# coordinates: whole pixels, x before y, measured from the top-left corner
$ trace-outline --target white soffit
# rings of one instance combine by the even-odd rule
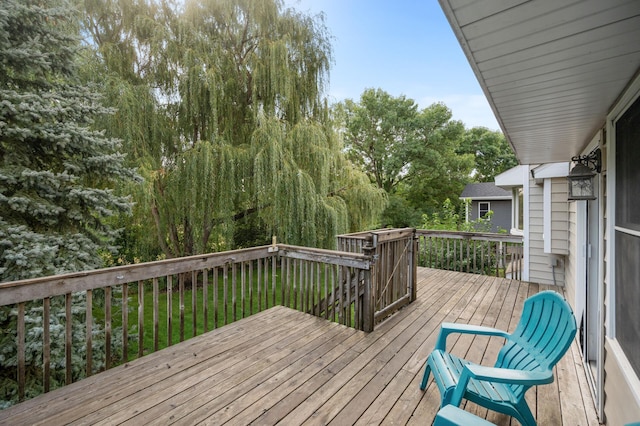
[[[536,164],[566,161],[583,150],[598,130],[604,126],[607,114],[623,91],[640,69],[640,0],[439,0],[442,7],[488,99],[505,135],[514,149],[521,164]]]

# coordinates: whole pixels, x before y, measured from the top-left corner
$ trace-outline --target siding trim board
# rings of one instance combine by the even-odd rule
[[[544,253],[552,253],[552,206],[551,202],[552,196],[552,181],[549,179],[544,179],[543,188],[543,231]]]

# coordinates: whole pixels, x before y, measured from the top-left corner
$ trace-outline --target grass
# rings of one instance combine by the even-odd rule
[[[191,283],[185,283],[182,300],[183,310],[180,309],[181,303],[179,286],[174,279],[171,294],[171,338],[169,342],[168,311],[168,294],[166,282],[158,282],[158,311],[157,348],[155,348],[154,327],[154,295],[151,283],[144,284],[143,337],[144,354],[160,349],[203,333],[281,303],[281,284],[279,271],[276,277],[275,286],[275,303],[273,294],[271,274],[269,278],[266,298],[264,292],[264,281],[259,300],[257,276],[255,272],[251,274],[252,282],[241,283],[240,276],[234,290],[230,279],[225,288],[224,281],[220,275],[218,282],[217,299],[217,313],[214,304],[214,285],[209,275],[207,285],[207,311],[205,328],[205,293],[200,275],[195,291],[195,325],[194,321],[194,292]],[[128,302],[129,358],[136,358],[138,351],[138,292],[137,285],[131,285],[128,290]],[[122,324],[120,308],[118,315],[114,312],[114,328]],[[227,302],[225,307],[225,292]]]

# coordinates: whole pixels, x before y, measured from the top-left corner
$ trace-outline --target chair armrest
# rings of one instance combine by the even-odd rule
[[[527,371],[503,368],[489,367],[473,364],[469,364],[464,367],[462,375],[464,375],[466,370],[471,378],[478,380],[519,385],[525,385],[529,386],[545,384],[553,382],[553,373],[551,370],[539,371]]]
[[[491,367],[487,367],[475,364],[469,364],[464,366],[451,398],[450,403],[454,405],[459,405],[471,378],[481,381],[529,386],[545,384],[553,382],[553,373],[551,370],[541,371],[526,371],[502,368]]]
[[[463,324],[444,322],[441,326],[439,336],[435,348],[446,351],[446,339],[450,333],[455,333],[495,336],[507,338],[511,335],[510,334],[502,330],[489,327],[467,324]]]

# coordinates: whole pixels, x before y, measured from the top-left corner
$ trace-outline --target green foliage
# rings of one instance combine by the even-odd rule
[[[393,97],[381,89],[366,89],[357,103],[349,99],[342,104],[337,106],[337,111],[344,121],[346,146],[350,159],[363,168],[379,188],[391,193],[398,183],[404,179],[406,174],[406,167],[410,164],[412,151],[416,150],[419,143],[419,112],[414,101],[403,96],[397,98]]]
[[[389,195],[389,204],[382,214],[382,227],[399,228],[409,227],[416,228],[420,226],[421,222],[421,214],[412,206],[408,202],[404,197],[395,194]]]
[[[496,242],[475,242],[464,240],[450,240],[438,238],[431,238],[422,244],[419,262],[421,266],[489,275],[494,274],[498,259],[496,255]],[[464,213],[465,205],[471,201],[466,199],[458,209],[448,198],[443,204],[440,210],[430,215],[423,215],[421,229],[445,231],[477,232],[486,233],[491,232],[491,217],[494,212],[490,211],[484,217],[468,222],[464,221]]]
[[[121,182],[135,178],[134,172],[124,166],[124,156],[118,153],[119,141],[104,135],[93,127],[95,118],[112,112],[101,104],[101,98],[94,90],[77,82],[77,63],[81,53],[74,13],[63,0],[37,1],[5,0],[0,15],[0,282],[95,268],[102,265],[101,253],[110,251],[116,235],[107,220],[130,210],[131,204],[127,197],[115,195],[113,188]],[[0,407],[17,400],[17,379],[10,372],[17,364],[16,331],[16,308],[0,307],[0,390]],[[42,304],[30,303],[25,306],[27,380],[32,393],[42,390]],[[52,388],[64,382],[64,298],[53,298],[50,316]],[[81,377],[85,338],[83,296],[73,295],[73,378]],[[103,354],[96,346],[94,363],[99,368]],[[94,344],[100,346],[100,327],[94,327]]]
[[[440,210],[429,215],[425,213],[422,217],[421,229],[472,232],[491,232],[492,225],[491,220],[493,212],[489,211],[485,216],[468,222],[464,221],[464,213],[465,205],[470,203],[470,200],[464,200],[461,206],[457,207],[452,203],[450,199],[446,199],[442,205]]]
[[[100,266],[99,248],[109,246],[115,235],[106,224],[106,218],[130,210],[130,202],[126,197],[116,196],[111,189],[117,182],[134,177],[134,173],[123,166],[123,156],[117,152],[119,142],[92,129],[93,118],[111,111],[101,105],[99,94],[75,81],[76,63],[80,47],[69,20],[72,15],[62,1],[41,2],[6,0],[0,17],[0,179],[0,280],[5,281],[76,270],[90,269]]]
[[[412,217],[411,211],[428,212],[436,211],[445,199],[459,194],[468,180],[473,166],[471,155],[460,155],[457,150],[466,130],[461,122],[452,120],[452,113],[444,104],[436,103],[420,111],[414,101],[403,96],[396,98],[381,90],[368,89],[362,94],[359,102],[348,100],[336,107],[336,114],[344,129],[345,145],[351,159],[359,165],[379,188],[403,198],[403,203],[397,202],[385,217],[385,223],[413,222],[413,218],[398,219],[399,207],[404,204],[403,209]]]
[[[103,122],[109,134],[127,140],[125,148],[146,179],[146,185],[134,194],[137,205],[127,231],[136,236],[140,227],[156,237],[153,243],[167,258],[233,248],[246,242],[236,228],[252,223],[257,241],[270,240],[271,234],[288,243],[333,247],[335,234],[376,225],[385,202],[385,194],[377,189],[346,159],[322,96],[331,60],[330,39],[321,17],[310,17],[284,7],[281,1],[222,0],[218,1],[190,0],[181,9],[168,2],[153,1],[125,3],[113,0],[86,2],[84,23],[89,45],[95,46],[96,57],[87,73],[108,81],[109,101],[118,111]]]
[[[15,374],[17,370],[17,306],[5,306],[0,308],[0,323],[3,331],[0,335],[0,395],[0,410],[18,402],[18,386]],[[26,333],[25,337],[26,393],[25,397],[30,398],[36,396],[44,391],[43,371],[43,302],[39,301],[25,304],[25,321]],[[66,385],[66,319],[65,296],[50,298],[49,332],[50,336],[50,390]],[[72,325],[71,372],[72,381],[76,381],[86,377],[87,342],[86,317],[86,293],[74,293],[71,298]],[[92,329],[92,372],[97,372],[105,369],[105,335],[103,325],[94,318]],[[121,327],[113,327],[111,346],[113,360],[121,358]],[[93,300],[94,315],[99,318],[104,318],[104,291],[95,290]],[[112,301],[120,300],[120,295],[117,291],[112,294]]]
[[[450,199],[447,198],[438,212],[435,212],[430,215],[426,214],[423,215],[421,229],[434,230],[447,230],[458,231],[461,224],[460,217]]]
[[[497,131],[492,131],[483,127],[475,127],[467,131],[458,151],[461,154],[472,154],[475,159],[475,174],[474,179],[478,182],[486,182],[493,181],[495,176],[519,164],[512,149],[507,142],[503,134]]]

